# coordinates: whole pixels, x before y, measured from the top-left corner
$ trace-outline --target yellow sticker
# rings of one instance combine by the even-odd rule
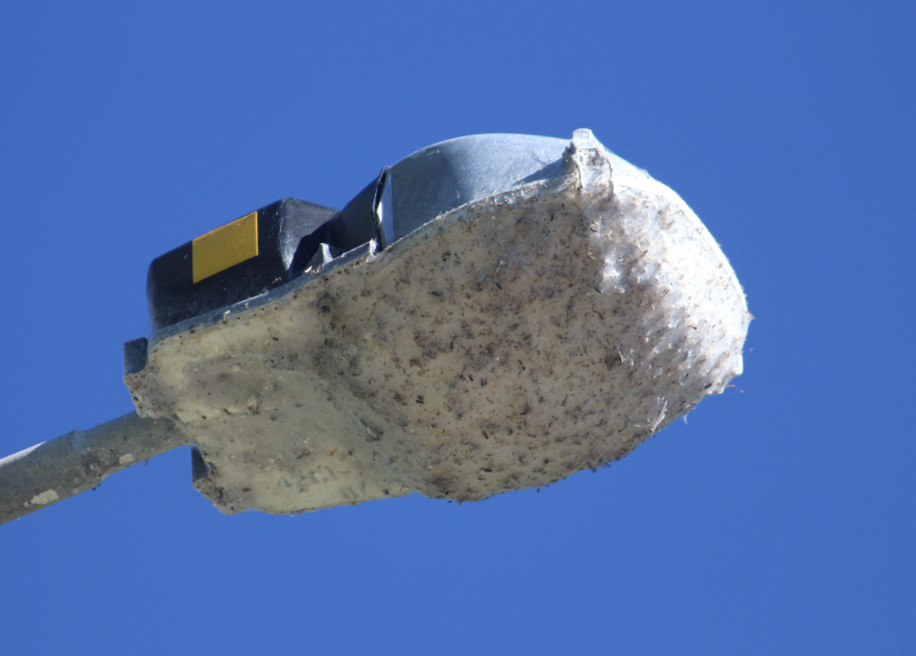
[[[257,211],[252,213],[197,238],[192,241],[192,258],[193,282],[197,283],[213,275],[258,255],[258,238]]]

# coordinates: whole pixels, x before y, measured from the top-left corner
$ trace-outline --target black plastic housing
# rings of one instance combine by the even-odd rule
[[[147,293],[151,322],[154,331],[202,314],[261,294],[286,283],[300,273],[293,265],[294,257],[303,237],[312,233],[340,213],[336,210],[292,198],[286,198],[257,210],[258,255],[194,283],[191,241],[155,259],[150,265],[147,282]]]
[[[388,169],[384,170],[340,211],[293,198],[286,198],[256,210],[257,254],[194,282],[194,242],[189,242],[155,259],[150,265],[147,282],[147,296],[153,332],[199,315],[255,297],[282,285],[297,277],[309,266],[317,267],[374,239],[381,247],[386,246],[379,224],[377,210]]]

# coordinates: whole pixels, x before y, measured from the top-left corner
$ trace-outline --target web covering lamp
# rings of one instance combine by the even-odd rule
[[[433,498],[472,501],[507,491],[551,484],[575,472],[617,460],[710,394],[719,393],[742,369],[742,348],[750,318],[742,289],[726,258],[699,219],[673,191],[607,150],[588,130],[577,130],[571,141],[521,135],[477,135],[434,144],[387,168],[341,211],[291,199],[277,201],[156,259],[151,266],[147,288],[154,334],[125,345],[125,379],[137,411],[127,418],[117,457],[136,462],[144,444],[143,431],[155,429],[155,449],[192,444],[193,485],[225,514],[251,509],[287,514],[419,492]],[[80,491],[70,478],[55,480],[48,455],[37,468],[32,450],[0,461],[0,511],[7,520]],[[34,449],[66,439],[77,463],[93,451],[90,432],[66,435]],[[112,462],[93,473],[99,479],[120,467]],[[26,466],[33,475],[30,487],[17,486]],[[15,496],[10,512],[4,500]]]

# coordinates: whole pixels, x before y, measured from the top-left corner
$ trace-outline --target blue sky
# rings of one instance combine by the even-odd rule
[[[914,231],[914,9],[901,2],[618,3],[575,1],[560,3],[69,3],[5,3],[0,9],[0,202],[4,214],[0,258],[1,456],[132,410],[121,376],[121,343],[148,334],[145,273],[153,257],[285,195],[339,208],[386,165],[436,141],[472,133],[513,132],[568,138],[576,128],[589,127],[609,148],[675,189],[703,219],[738,273],[754,317],[745,350],[745,374],[728,389],[605,470],[580,473],[556,485],[459,506],[415,496],[287,518],[251,513],[225,518],[191,487],[188,449],[175,451],[111,477],[97,489],[0,528],[2,652],[11,654],[314,653],[340,654],[593,653],[908,653],[916,651],[916,447],[912,426]]]

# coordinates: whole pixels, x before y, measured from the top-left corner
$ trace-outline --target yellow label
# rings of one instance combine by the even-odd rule
[[[252,213],[197,238],[192,241],[192,258],[193,282],[197,283],[213,275],[258,255],[258,238],[257,211]]]

